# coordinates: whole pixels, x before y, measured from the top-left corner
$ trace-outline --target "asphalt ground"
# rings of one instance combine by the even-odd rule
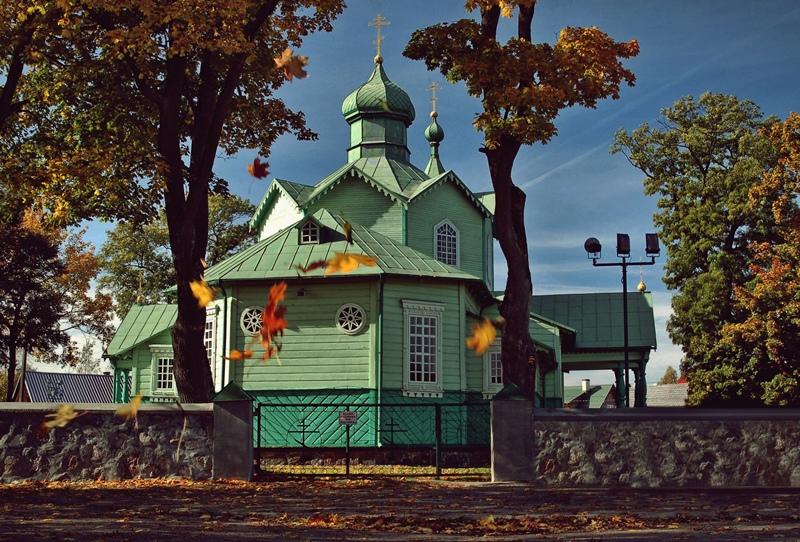
[[[0,541],[149,541],[153,540],[208,541],[280,540],[293,541],[527,541],[532,540],[595,541],[678,540],[701,541],[784,540],[800,541],[800,488],[774,489],[743,488],[727,489],[544,489],[533,485],[406,478],[284,477],[255,482],[192,482],[180,480],[74,483],[16,483],[0,485]]]

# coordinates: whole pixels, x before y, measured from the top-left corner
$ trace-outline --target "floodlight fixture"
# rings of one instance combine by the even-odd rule
[[[659,240],[657,234],[652,233],[645,234],[646,240],[646,256],[652,258],[660,256],[660,249]]]
[[[617,233],[617,242],[616,246],[617,250],[617,256],[623,258],[630,258],[630,239],[628,234],[621,233]]]
[[[593,237],[589,237],[584,243],[584,247],[588,255],[588,259],[596,260],[601,258],[601,251],[602,247],[598,239]]]

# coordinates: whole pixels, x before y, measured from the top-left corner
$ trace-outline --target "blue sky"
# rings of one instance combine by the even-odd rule
[[[608,154],[614,132],[622,126],[629,131],[657,119],[660,110],[674,104],[680,97],[711,91],[753,100],[766,113],[785,119],[790,112],[800,110],[800,2],[771,0],[669,0],[539,0],[534,21],[534,40],[554,42],[564,26],[597,26],[618,41],[639,40],[641,53],[626,64],[637,76],[636,86],[622,91],[620,100],[601,102],[595,110],[576,108],[564,111],[557,121],[559,135],[548,145],[523,148],[514,164],[513,179],[527,194],[526,220],[534,291],[539,294],[621,291],[620,268],[593,268],[582,247],[586,237],[597,236],[606,248],[602,262],[618,261],[613,253],[616,232],[630,233],[634,260],[644,256],[644,233],[653,231],[652,216],[656,209],[656,199],[643,195],[641,174],[621,156]],[[235,158],[218,158],[215,172],[229,181],[232,192],[258,203],[273,177],[314,185],[345,162],[350,130],[339,112],[343,98],[368,78],[374,65],[376,30],[368,25],[379,12],[391,23],[382,29],[384,66],[389,78],[408,92],[418,113],[408,133],[413,163],[424,169],[430,150],[422,134],[429,122],[431,81],[444,87],[437,92],[438,121],[447,134],[440,148],[441,161],[476,192],[492,189],[485,157],[477,151],[483,140],[471,123],[481,104],[467,95],[462,84],[449,84],[436,72],[428,72],[423,63],[404,59],[400,53],[415,29],[468,16],[460,0],[351,0],[330,34],[311,35],[296,53],[309,56],[308,78],[285,85],[279,94],[290,106],[305,113],[308,125],[320,135],[317,142],[299,142],[284,136],[272,148],[269,179],[255,179],[247,174],[245,165],[255,157],[255,152],[242,152]],[[681,355],[666,335],[666,321],[670,311],[670,295],[661,282],[661,265],[643,268],[645,281],[654,296],[659,347],[652,355],[647,378],[653,384],[670,364],[677,369]],[[567,374],[567,384],[589,376],[596,383],[613,383],[612,373]],[[495,261],[498,287],[505,285],[506,264],[498,247]],[[639,281],[639,268],[629,269],[629,290],[634,291]],[[502,20],[505,31],[512,31],[517,21]],[[103,237],[91,239],[99,245]]]

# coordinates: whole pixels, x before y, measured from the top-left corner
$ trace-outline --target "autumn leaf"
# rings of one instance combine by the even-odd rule
[[[285,293],[287,286],[286,282],[282,281],[273,285],[270,290],[267,303],[261,317],[262,321],[262,325],[256,338],[265,349],[263,359],[267,360],[272,356],[278,354],[281,346],[274,343],[276,335],[283,335],[288,323],[283,317],[286,311],[286,307],[279,306],[279,303],[285,299]]]
[[[137,421],[137,427],[138,423],[137,416],[139,407],[143,397],[141,393],[132,398],[129,403],[120,407],[116,409],[115,414],[121,417],[126,421],[127,421],[133,418]]]
[[[52,428],[59,427],[65,427],[70,421],[86,413],[78,413],[73,405],[69,404],[59,404],[55,413],[49,414],[44,417],[52,419],[43,422],[39,429],[40,436],[46,436]]]
[[[243,353],[235,349],[231,351],[229,356],[223,356],[223,359],[234,361],[240,361],[251,358],[253,355],[253,351],[247,348]]]
[[[335,256],[331,259],[327,261],[328,265],[325,273],[330,274],[339,271],[345,274],[353,271],[361,265],[372,267],[376,266],[377,262],[376,258],[370,256],[359,254],[355,254],[335,253]]]
[[[202,276],[199,281],[190,281],[190,287],[195,298],[197,298],[199,307],[204,308],[214,299],[219,290],[218,288],[211,288]]]
[[[321,260],[310,263],[307,266],[297,265],[297,269],[303,273],[307,273],[313,270],[327,267],[330,263],[326,260]]]
[[[287,47],[283,52],[281,56],[274,59],[277,68],[283,69],[284,77],[291,82],[295,76],[299,79],[305,78],[308,74],[302,68],[307,65],[308,57],[304,56],[292,55],[293,51],[291,48]]]
[[[269,166],[268,162],[261,163],[260,158],[256,157],[252,164],[248,164],[247,168],[249,173],[253,176],[260,179],[266,177],[269,173],[267,169]]]
[[[473,336],[467,338],[466,343],[468,347],[473,349],[477,355],[482,355],[487,351],[496,338],[496,329],[492,321],[484,317],[482,323],[473,325],[472,330]]]
[[[342,227],[344,232],[347,243],[353,245],[352,230],[352,225],[345,219],[343,214],[340,215],[343,221]]]

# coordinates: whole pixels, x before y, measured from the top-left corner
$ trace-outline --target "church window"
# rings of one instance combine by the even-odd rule
[[[206,320],[204,330],[204,345],[209,363],[212,363],[214,355],[215,325],[216,308],[207,310]]]
[[[345,304],[337,311],[336,320],[337,329],[346,334],[351,335],[355,334],[362,330],[366,322],[366,314],[363,308],[356,304]]]
[[[494,395],[502,389],[503,385],[503,374],[501,358],[501,350],[500,346],[495,344],[491,346],[489,350],[484,355],[484,394],[489,395]]]
[[[150,347],[151,353],[151,390],[153,395],[175,395],[174,368],[174,357],[172,347],[168,345],[154,345]]]
[[[320,227],[312,220],[308,220],[300,229],[300,244],[320,244]]]
[[[459,232],[451,222],[446,220],[435,225],[435,238],[434,255],[435,259],[448,265],[458,267],[459,263]]]
[[[407,395],[416,396],[436,396],[441,395],[442,389],[441,377],[442,373],[442,345],[441,334],[442,316],[445,305],[440,303],[403,300],[404,326],[404,391]]]
[[[256,335],[261,330],[262,324],[262,318],[263,308],[258,306],[246,307],[242,313],[240,320],[241,329],[247,334],[252,335]]]

